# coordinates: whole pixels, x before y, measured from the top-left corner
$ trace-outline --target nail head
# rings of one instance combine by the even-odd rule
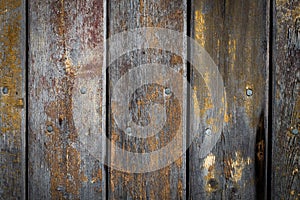
[[[170,95],[171,93],[171,89],[169,88],[165,88],[165,93],[166,95]]]
[[[83,88],[81,88],[80,92],[81,90],[81,94],[86,94],[87,90],[84,86]]]
[[[209,128],[208,127],[205,131],[206,136],[207,135],[211,135],[211,129]]]
[[[253,90],[249,88],[247,88],[246,91],[246,95],[248,96],[252,96],[253,94]]]
[[[8,88],[7,87],[3,87],[2,91],[4,95],[5,94],[8,94]]]
[[[293,128],[295,129],[292,129],[292,134],[297,135],[299,134],[299,132],[297,128]]]
[[[129,127],[126,128],[126,133],[130,135],[132,132],[131,128]]]
[[[53,130],[53,128],[50,124],[47,128],[48,133],[49,132],[52,132]]]

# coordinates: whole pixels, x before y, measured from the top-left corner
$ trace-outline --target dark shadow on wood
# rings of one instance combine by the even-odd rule
[[[265,178],[266,152],[265,132],[264,119],[264,111],[262,111],[256,133],[256,138],[255,157],[255,171],[256,189],[257,199],[264,199],[265,195]]]

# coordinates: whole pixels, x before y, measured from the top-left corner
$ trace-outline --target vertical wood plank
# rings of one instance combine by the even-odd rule
[[[133,94],[128,94],[133,97],[129,102],[125,102],[126,107],[130,110],[130,114],[134,123],[144,126],[149,125],[150,121],[157,122],[160,114],[149,110],[155,104],[161,105],[166,112],[166,122],[161,130],[153,136],[145,138],[139,138],[130,136],[130,126],[125,130],[119,127],[113,115],[110,115],[110,139],[117,147],[129,152],[138,153],[151,153],[158,150],[171,142],[176,131],[181,131],[183,136],[181,139],[183,144],[185,141],[185,104],[178,99],[172,91],[166,93],[166,88],[172,81],[165,70],[155,79],[160,84],[145,84],[136,89]],[[111,167],[109,175],[108,198],[111,199],[185,199],[185,155],[170,165],[158,170],[144,173],[135,173],[119,171]],[[110,2],[108,10],[109,21],[108,34],[110,37],[115,34],[137,28],[146,27],[166,28],[181,32],[185,32],[185,28],[186,6],[184,1],[178,0],[132,0],[128,1],[114,0]],[[128,52],[118,58],[109,68],[110,94],[111,96],[117,83],[124,76],[134,70],[138,70],[139,65],[151,63],[163,64],[182,75],[185,73],[184,61],[176,54],[162,50],[145,48]],[[143,81],[143,76],[136,75],[122,83],[123,92],[129,91],[134,83],[138,84]],[[180,89],[183,95],[185,85],[183,80],[177,80],[174,76],[174,80]],[[111,163],[115,161],[117,152],[115,148],[111,148]],[[156,163],[164,162],[167,158],[167,154],[165,157],[158,157],[152,161]],[[111,113],[118,115],[122,112],[115,109],[113,103],[111,103]],[[134,170],[136,166],[135,160],[132,160],[132,169]],[[125,156],[125,162],[130,161]],[[143,45],[136,41],[137,45]],[[143,70],[139,73],[143,74]],[[174,153],[170,150],[170,154]]]
[[[272,182],[271,186],[272,194],[272,199],[300,199],[300,180],[299,176],[300,164],[300,141],[299,137],[300,127],[300,99],[299,90],[300,68],[300,1],[295,1],[275,0],[273,9],[274,13],[273,18],[273,80],[274,87],[273,98],[273,120],[272,151]]]
[[[29,50],[29,170],[29,199],[103,199],[105,195],[105,176],[103,164],[105,146],[103,141],[95,140],[95,135],[102,133],[102,122],[106,118],[102,116],[102,95],[103,89],[102,84],[105,79],[102,75],[103,55],[103,1],[95,0],[52,0],[48,1],[30,0],[29,11]]]
[[[189,170],[190,188],[189,194],[191,199],[247,199],[264,198],[265,138],[265,113],[266,61],[267,40],[266,35],[266,2],[258,0],[243,0],[239,1],[227,0],[201,0],[192,2],[192,15],[193,23],[191,32],[196,41],[208,52],[218,67],[223,78],[226,98],[222,100],[225,104],[224,124],[220,139],[210,153],[202,158],[200,153],[205,147],[201,146],[203,139],[212,137],[210,133],[217,119],[207,117],[210,110],[213,106],[208,89],[205,84],[209,79],[213,79],[213,74],[206,74],[202,77],[197,71],[192,70],[191,81],[193,90],[192,97],[191,114],[194,116],[199,115],[199,121],[191,121],[191,125],[200,124],[199,132],[192,134],[199,134],[190,148],[190,166]]]
[[[25,54],[26,50],[25,31],[25,1],[21,0],[13,0],[9,1],[1,0],[0,3],[0,83],[0,167],[0,199],[25,199],[25,174],[26,170],[25,161],[25,128],[26,124],[25,117],[25,69],[26,58]]]

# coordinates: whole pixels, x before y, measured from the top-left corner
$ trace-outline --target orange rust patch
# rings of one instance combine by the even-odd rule
[[[21,132],[23,128],[22,126],[23,119],[22,119],[24,103],[22,98],[23,96],[23,72],[21,60],[23,52],[21,48],[22,42],[21,38],[22,30],[22,14],[21,10],[22,2],[21,0],[13,0],[9,1],[5,0],[0,0],[0,20],[1,24],[0,37],[0,99],[0,111],[1,115],[0,120],[0,155],[3,157],[0,170],[0,174],[5,176],[0,183],[3,198],[11,196],[13,193],[13,198],[17,199],[21,198],[23,182],[22,165],[22,153],[23,148],[22,139],[23,132]],[[5,86],[7,89],[7,94],[4,94],[3,89]]]
[[[51,178],[50,181],[50,190],[52,199],[59,199],[66,198],[65,195],[69,195],[76,199],[79,198],[80,189],[81,185],[81,181],[86,179],[83,173],[80,169],[81,161],[80,152],[75,148],[78,143],[78,134],[75,127],[73,119],[73,107],[72,98],[73,88],[76,71],[78,67],[73,66],[72,62],[69,57],[66,41],[67,40],[66,35],[68,30],[64,5],[64,0],[59,0],[61,1],[53,3],[53,10],[57,12],[57,16],[53,18],[51,23],[56,25],[56,29],[54,29],[58,36],[57,43],[62,50],[61,60],[53,60],[56,62],[61,63],[64,68],[66,73],[64,77],[56,78],[55,81],[56,100],[48,103],[48,105],[45,105],[45,110],[49,120],[49,122],[53,127],[53,132],[47,134],[49,139],[47,141],[45,145],[47,146],[46,159],[49,165]]]
[[[102,180],[102,170],[100,169],[96,171],[93,175],[91,182],[94,183],[98,181],[101,182]]]
[[[174,55],[171,57],[171,64],[174,65],[178,65],[183,64],[183,61],[181,57],[182,56]]]
[[[226,179],[230,179],[236,183],[241,180],[243,173],[244,168],[252,163],[252,160],[248,157],[246,160],[242,157],[240,152],[236,152],[235,155],[235,159],[229,158],[230,159],[225,159],[224,164],[225,164],[224,171]]]
[[[21,42],[20,38],[21,32],[21,23],[22,17],[20,13],[17,13],[14,17],[10,18],[9,23],[4,25],[1,32],[0,42],[2,49],[0,53],[1,63],[0,67],[1,71],[0,82],[1,93],[4,86],[8,88],[8,95],[1,95],[1,99],[0,109],[1,113],[3,113],[1,125],[1,130],[2,134],[8,133],[13,134],[20,133],[21,123],[21,114],[22,110],[18,108],[23,108],[23,99],[20,98],[22,94],[22,70],[20,54],[21,54],[20,47]],[[5,1],[0,1],[0,8],[7,9],[7,13],[8,12],[16,8],[20,5],[21,1],[15,1],[11,2],[6,5]],[[16,147],[21,145],[20,139],[14,138],[14,141],[9,141],[15,143]]]

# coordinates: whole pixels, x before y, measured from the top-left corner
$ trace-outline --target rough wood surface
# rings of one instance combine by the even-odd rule
[[[25,52],[25,46],[26,42],[25,37],[25,1],[21,0],[13,0],[9,1],[1,0],[0,3],[0,199],[25,199],[25,127],[25,63],[26,59]]]
[[[28,130],[28,166],[26,166],[26,96],[25,90],[26,58],[26,0],[0,0],[0,199],[26,199],[26,185],[28,184],[28,199],[183,199],[263,199],[266,195],[266,156],[271,156],[271,199],[300,199],[300,161],[299,157],[300,109],[299,81],[300,77],[300,2],[296,0],[277,0],[273,2],[272,33],[268,34],[268,18],[269,0],[191,0],[190,31],[193,37],[210,55],[223,77],[225,94],[223,99],[225,111],[221,135],[213,149],[203,157],[203,141],[210,137],[217,119],[210,116],[214,105],[206,83],[214,77],[209,74],[199,74],[195,67],[191,67],[190,82],[192,88],[188,88],[185,62],[178,54],[162,49],[153,49],[136,41],[137,46],[141,45],[146,48],[128,52],[121,56],[110,65],[106,74],[106,59],[104,51],[109,45],[105,46],[103,39],[124,31],[144,27],[167,28],[187,34],[187,1],[175,0],[102,0],[28,0],[29,47],[28,58]],[[103,162],[113,163],[120,158],[115,148],[135,153],[147,153],[156,152],[171,142],[178,130],[182,135],[177,144],[185,151],[187,129],[189,133],[188,140],[198,135],[191,145],[187,159],[185,154],[170,165],[158,170],[144,173],[135,173],[120,171],[112,167],[106,172]],[[133,138],[130,126],[123,130],[114,115],[122,115],[112,98],[118,82],[126,80],[121,86],[121,91],[130,91],[133,84],[142,83],[154,74],[156,83],[142,84],[133,92],[125,103],[133,122],[143,127],[160,120],[161,108],[165,111],[166,122],[156,134],[145,138]],[[168,155],[147,160],[149,169],[166,161],[174,153],[171,149]],[[164,65],[181,75],[179,79],[170,76],[168,71],[160,71],[159,65]],[[268,66],[268,36],[273,36],[271,53],[272,69]],[[150,71],[144,69],[135,74],[139,65],[155,63]],[[108,119],[107,133],[112,144],[108,146],[101,134],[105,133],[107,115]],[[266,138],[268,121],[272,120],[272,138]],[[132,162],[132,170],[136,169],[139,164],[125,156],[123,162]],[[272,152],[266,153],[267,139],[272,139]],[[178,98],[171,85],[175,83],[183,98]],[[272,85],[268,85],[268,70],[273,70]],[[269,86],[272,90],[273,98],[268,100]],[[106,97],[106,75],[108,76],[108,97]],[[29,177],[26,183],[26,167],[28,167]],[[164,38],[172,42],[172,35]],[[106,115],[105,106],[111,108]],[[200,129],[192,133],[195,125]],[[117,96],[122,100],[124,93]],[[267,118],[272,111],[272,119]],[[272,103],[270,112],[268,102]]]
[[[29,199],[102,199],[105,195],[105,171],[101,161],[105,148],[104,142],[100,141],[94,142],[94,135],[102,132],[102,124],[105,117],[102,117],[102,81],[106,81],[102,75],[103,53],[103,2],[96,0],[67,0],[49,1],[29,0],[29,11],[29,122]]]
[[[165,88],[173,81],[181,88],[182,94],[178,94],[184,96],[184,81],[180,79],[171,80],[166,71],[163,71],[156,79],[157,83],[141,85],[133,94],[128,94],[133,98],[127,104],[134,123],[144,126],[148,125],[152,122],[156,123],[160,114],[150,110],[155,104],[162,106],[166,113],[166,122],[161,130],[156,132],[154,136],[143,138],[135,138],[131,136],[123,129],[119,128],[112,114],[111,116],[110,127],[110,138],[113,144],[126,151],[137,153],[147,153],[156,151],[168,144],[173,138],[177,130],[182,132],[182,143],[185,142],[184,134],[185,126],[185,104],[179,100],[173,92],[166,95]],[[118,171],[112,168],[109,174],[109,178],[108,195],[109,199],[185,199],[185,157],[183,156],[170,165],[156,171],[144,173],[134,173]],[[184,1],[178,0],[134,0],[128,1],[114,0],[110,2],[108,10],[108,21],[109,36],[135,28],[148,27],[166,28],[182,32],[184,32],[186,9]],[[163,64],[177,72],[183,75],[185,69],[182,59],[178,55],[162,50],[146,48],[129,52],[119,58],[110,66],[109,73],[110,86],[109,88],[111,96],[114,87],[119,80],[133,69],[137,69],[140,65],[150,63]],[[143,76],[135,76],[123,84],[124,92],[129,91],[132,83],[137,83],[142,82]],[[164,162],[167,156],[162,157],[158,157],[152,161],[156,163]],[[115,149],[111,148],[110,161],[115,162]],[[112,103],[111,112],[118,115],[121,111],[114,109]],[[132,165],[134,170],[135,164]]]
[[[191,82],[194,91],[191,95],[192,99],[191,115],[200,115],[200,122],[191,121],[191,125],[199,122],[200,131],[196,133],[200,135],[191,146],[189,153],[190,166],[189,171],[189,193],[190,199],[261,199],[264,195],[265,131],[265,114],[266,60],[267,41],[266,34],[266,2],[258,0],[243,0],[239,1],[231,0],[227,1],[219,0],[195,0],[192,4],[192,34],[198,43],[203,46],[210,55],[218,67],[224,81],[226,97],[224,99],[226,111],[223,119],[224,125],[220,139],[210,153],[205,157],[201,159],[201,143],[204,137],[211,137],[207,132],[213,125],[215,118],[207,118],[205,114],[213,105],[205,83],[214,75],[204,75],[202,78],[198,72],[192,69]]]
[[[300,141],[299,137],[300,127],[300,97],[299,93],[300,65],[300,1],[295,1],[278,0],[274,2],[273,29],[273,84],[273,116],[272,167],[272,199],[300,199],[300,179],[299,175],[300,165]]]

